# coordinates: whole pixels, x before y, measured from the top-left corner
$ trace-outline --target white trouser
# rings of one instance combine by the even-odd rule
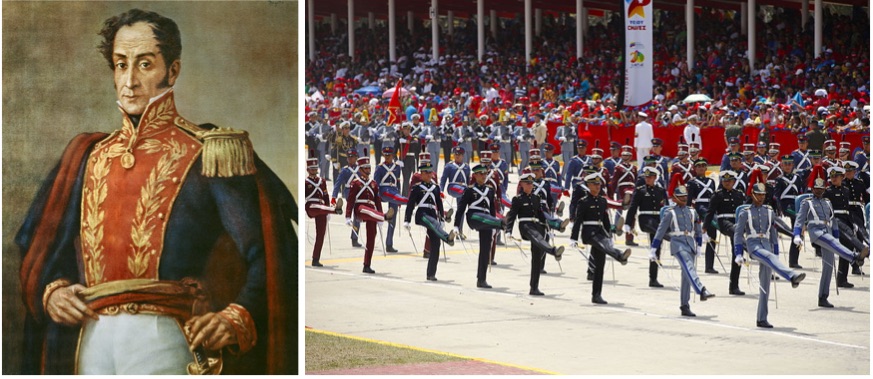
[[[187,364],[194,361],[181,328],[175,318],[168,316],[141,314],[132,315],[122,313],[114,316],[101,315],[99,320],[88,319],[83,325],[83,330],[78,353],[78,374],[168,374],[185,375]]]
[[[637,167],[640,168],[644,167],[643,163],[643,159],[650,154],[651,147],[637,147],[636,150],[638,164]]]

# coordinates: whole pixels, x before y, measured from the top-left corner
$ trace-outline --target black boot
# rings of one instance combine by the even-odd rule
[[[828,302],[827,297],[820,297],[818,302],[818,306],[820,307],[829,308],[833,308],[834,306],[830,303]]]
[[[352,247],[358,248],[364,246],[361,244],[357,241],[353,240],[352,243]]]
[[[587,272],[587,278],[585,278],[589,281],[593,281],[594,279],[594,273],[590,271]]]
[[[692,312],[691,313],[690,306],[688,305],[682,305],[681,307],[680,305],[681,314],[682,316],[691,317],[696,317],[696,314]]]
[[[700,299],[701,301],[705,301],[709,298],[714,297],[716,296],[710,292],[704,287],[701,290]]]
[[[313,260],[311,264],[313,268],[314,267],[323,267],[323,263],[322,265],[318,260]]]
[[[767,320],[761,320],[757,321],[757,327],[764,328],[773,328],[773,324],[772,326]]]
[[[597,304],[609,304],[599,295],[596,295],[592,296],[592,303]]]
[[[392,247],[394,246],[387,246],[386,248],[386,252],[393,253],[399,252],[398,251],[398,250],[394,248]]]
[[[477,283],[477,288],[482,288],[489,289],[493,287],[487,283],[487,282],[483,280],[479,280]]]
[[[734,287],[729,289],[729,294],[732,295],[742,296],[745,295],[745,292],[741,291],[738,287]]]
[[[376,272],[373,270],[368,266],[364,266],[363,271],[363,273],[373,274]]]
[[[800,273],[791,278],[791,282],[792,288],[794,288],[798,287],[801,281],[805,279],[806,275],[805,273]]]
[[[538,296],[544,296],[544,293],[535,288],[532,288],[529,293],[529,295]]]

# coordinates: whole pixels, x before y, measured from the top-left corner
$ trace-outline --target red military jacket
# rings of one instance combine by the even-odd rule
[[[326,186],[326,181],[323,177],[317,176],[309,176],[305,178],[305,206],[307,211],[311,204],[316,204],[329,205],[329,197]]]
[[[364,205],[372,207],[382,213],[382,201],[380,197],[377,183],[370,176],[365,180],[359,177],[354,179],[351,183],[349,192],[348,201],[345,214],[346,218],[351,218],[353,213],[358,217],[359,209],[358,205]]]
[[[676,161],[671,167],[670,172],[673,173],[679,172],[682,173],[682,178],[684,183],[687,183],[694,178],[693,165],[690,161],[684,165],[680,161]]]
[[[638,171],[636,166],[629,163],[621,162],[615,167],[613,176],[609,187],[610,193],[615,193],[618,197],[621,193],[622,189],[627,189],[632,191],[635,187],[637,171]]]

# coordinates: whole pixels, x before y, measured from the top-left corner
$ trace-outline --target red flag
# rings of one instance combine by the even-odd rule
[[[402,78],[398,80],[398,81],[395,87],[395,90],[387,107],[388,113],[387,125],[392,125],[401,121],[400,114],[401,104],[399,98],[402,87]]]

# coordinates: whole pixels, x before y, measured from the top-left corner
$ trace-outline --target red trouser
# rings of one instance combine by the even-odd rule
[[[366,224],[366,235],[367,239],[365,249],[364,266],[369,267],[370,266],[373,253],[377,228],[376,222],[383,222],[385,219],[383,213],[368,205],[359,205],[355,207],[355,214],[359,220]]]
[[[313,261],[319,261],[326,231],[327,219],[327,215],[331,214],[335,214],[335,208],[330,206],[316,203],[306,203],[306,212],[308,217],[315,219],[316,233],[315,242],[313,246],[313,255],[312,257]]]

